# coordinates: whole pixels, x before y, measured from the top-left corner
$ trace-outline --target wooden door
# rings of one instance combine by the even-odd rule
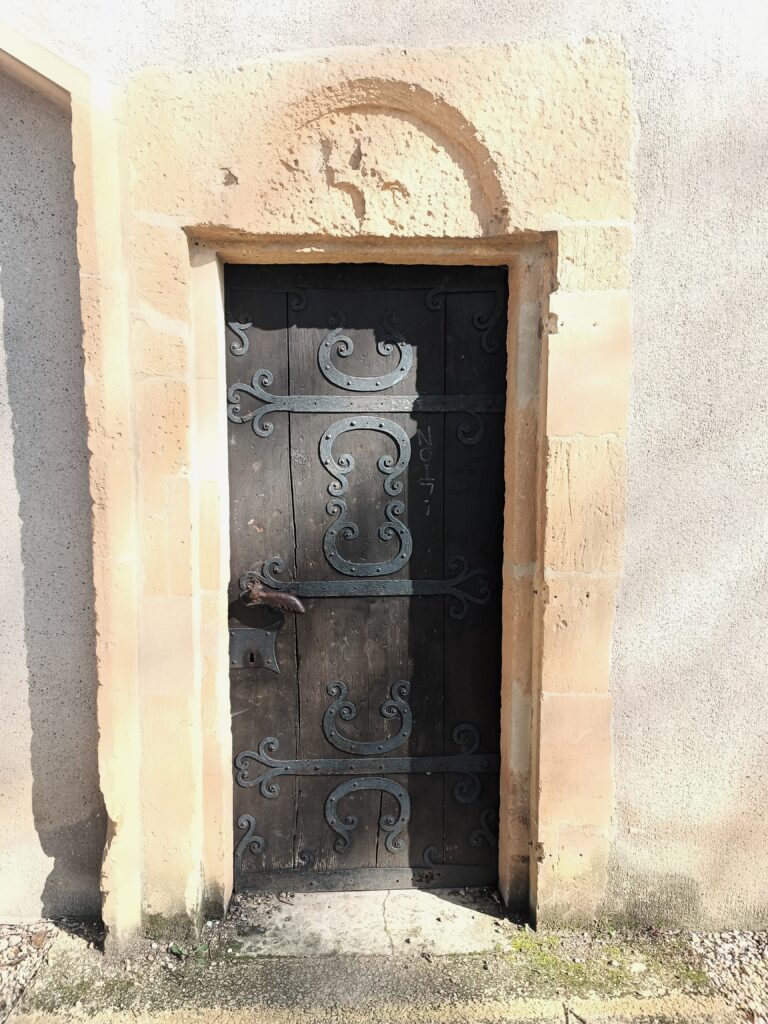
[[[497,876],[503,454],[507,286],[504,268],[332,265],[307,267],[228,266],[226,276],[229,455],[231,510],[230,662],[235,771],[235,884],[238,889],[291,890],[495,884]],[[301,613],[274,607],[275,594],[295,594],[306,609]]]

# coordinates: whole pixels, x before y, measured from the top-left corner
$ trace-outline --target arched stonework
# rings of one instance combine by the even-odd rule
[[[440,236],[476,236],[483,233],[489,219],[489,205],[478,178],[462,150],[440,130],[403,111],[357,107],[331,113],[304,125],[293,142],[287,142],[280,162],[292,175],[294,203],[305,207],[311,219],[311,200],[316,197],[319,181],[330,190],[328,205],[335,226],[345,233],[358,232],[375,235]]]
[[[280,167],[294,178],[290,190],[296,201],[313,207],[320,181],[338,194],[332,196],[331,207],[341,232],[356,231],[372,235],[475,237],[502,232],[506,208],[495,165],[478,132],[462,113],[432,92],[404,81],[365,77],[310,94],[284,113],[284,127],[288,132],[279,157]]]

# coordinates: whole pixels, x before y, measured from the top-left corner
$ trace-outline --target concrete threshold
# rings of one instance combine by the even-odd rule
[[[435,955],[486,953],[501,949],[506,935],[506,920],[498,895],[490,890],[423,890],[405,889],[374,892],[297,893],[288,895],[244,894],[234,901],[222,933],[233,951],[250,956],[307,956],[419,954],[427,953]]]

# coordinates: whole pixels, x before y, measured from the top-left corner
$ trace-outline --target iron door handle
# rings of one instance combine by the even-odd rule
[[[249,586],[241,591],[237,599],[229,606],[229,617],[243,624],[229,628],[230,642],[229,649],[231,669],[262,667],[279,674],[280,668],[277,660],[276,647],[277,636],[285,622],[285,612],[290,611],[296,614],[304,613],[305,607],[295,594],[265,587],[259,580],[254,580]],[[274,611],[274,619],[265,625],[253,625],[253,614],[246,614],[245,610],[266,606]]]
[[[289,611],[295,614],[302,614],[306,611],[304,605],[296,595],[286,590],[276,590],[264,586],[259,579],[255,579],[240,595],[240,601],[247,607],[265,606],[276,609],[281,612]]]

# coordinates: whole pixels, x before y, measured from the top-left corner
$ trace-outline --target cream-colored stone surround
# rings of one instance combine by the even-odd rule
[[[602,901],[613,804],[611,717],[608,670],[614,594],[621,567],[630,335],[628,276],[632,205],[629,169],[632,134],[627,72],[622,52],[606,42],[414,51],[359,51],[266,61],[222,72],[163,69],[142,73],[118,91],[93,80],[4,29],[0,67],[71,104],[94,526],[101,783],[110,823],[103,873],[104,917],[114,941],[127,940],[140,929],[191,926],[227,902],[232,885],[231,770],[226,604],[228,530],[222,278],[223,262],[501,263],[510,266],[509,367],[506,455],[500,884],[507,899],[526,899],[539,922],[590,917]]]

